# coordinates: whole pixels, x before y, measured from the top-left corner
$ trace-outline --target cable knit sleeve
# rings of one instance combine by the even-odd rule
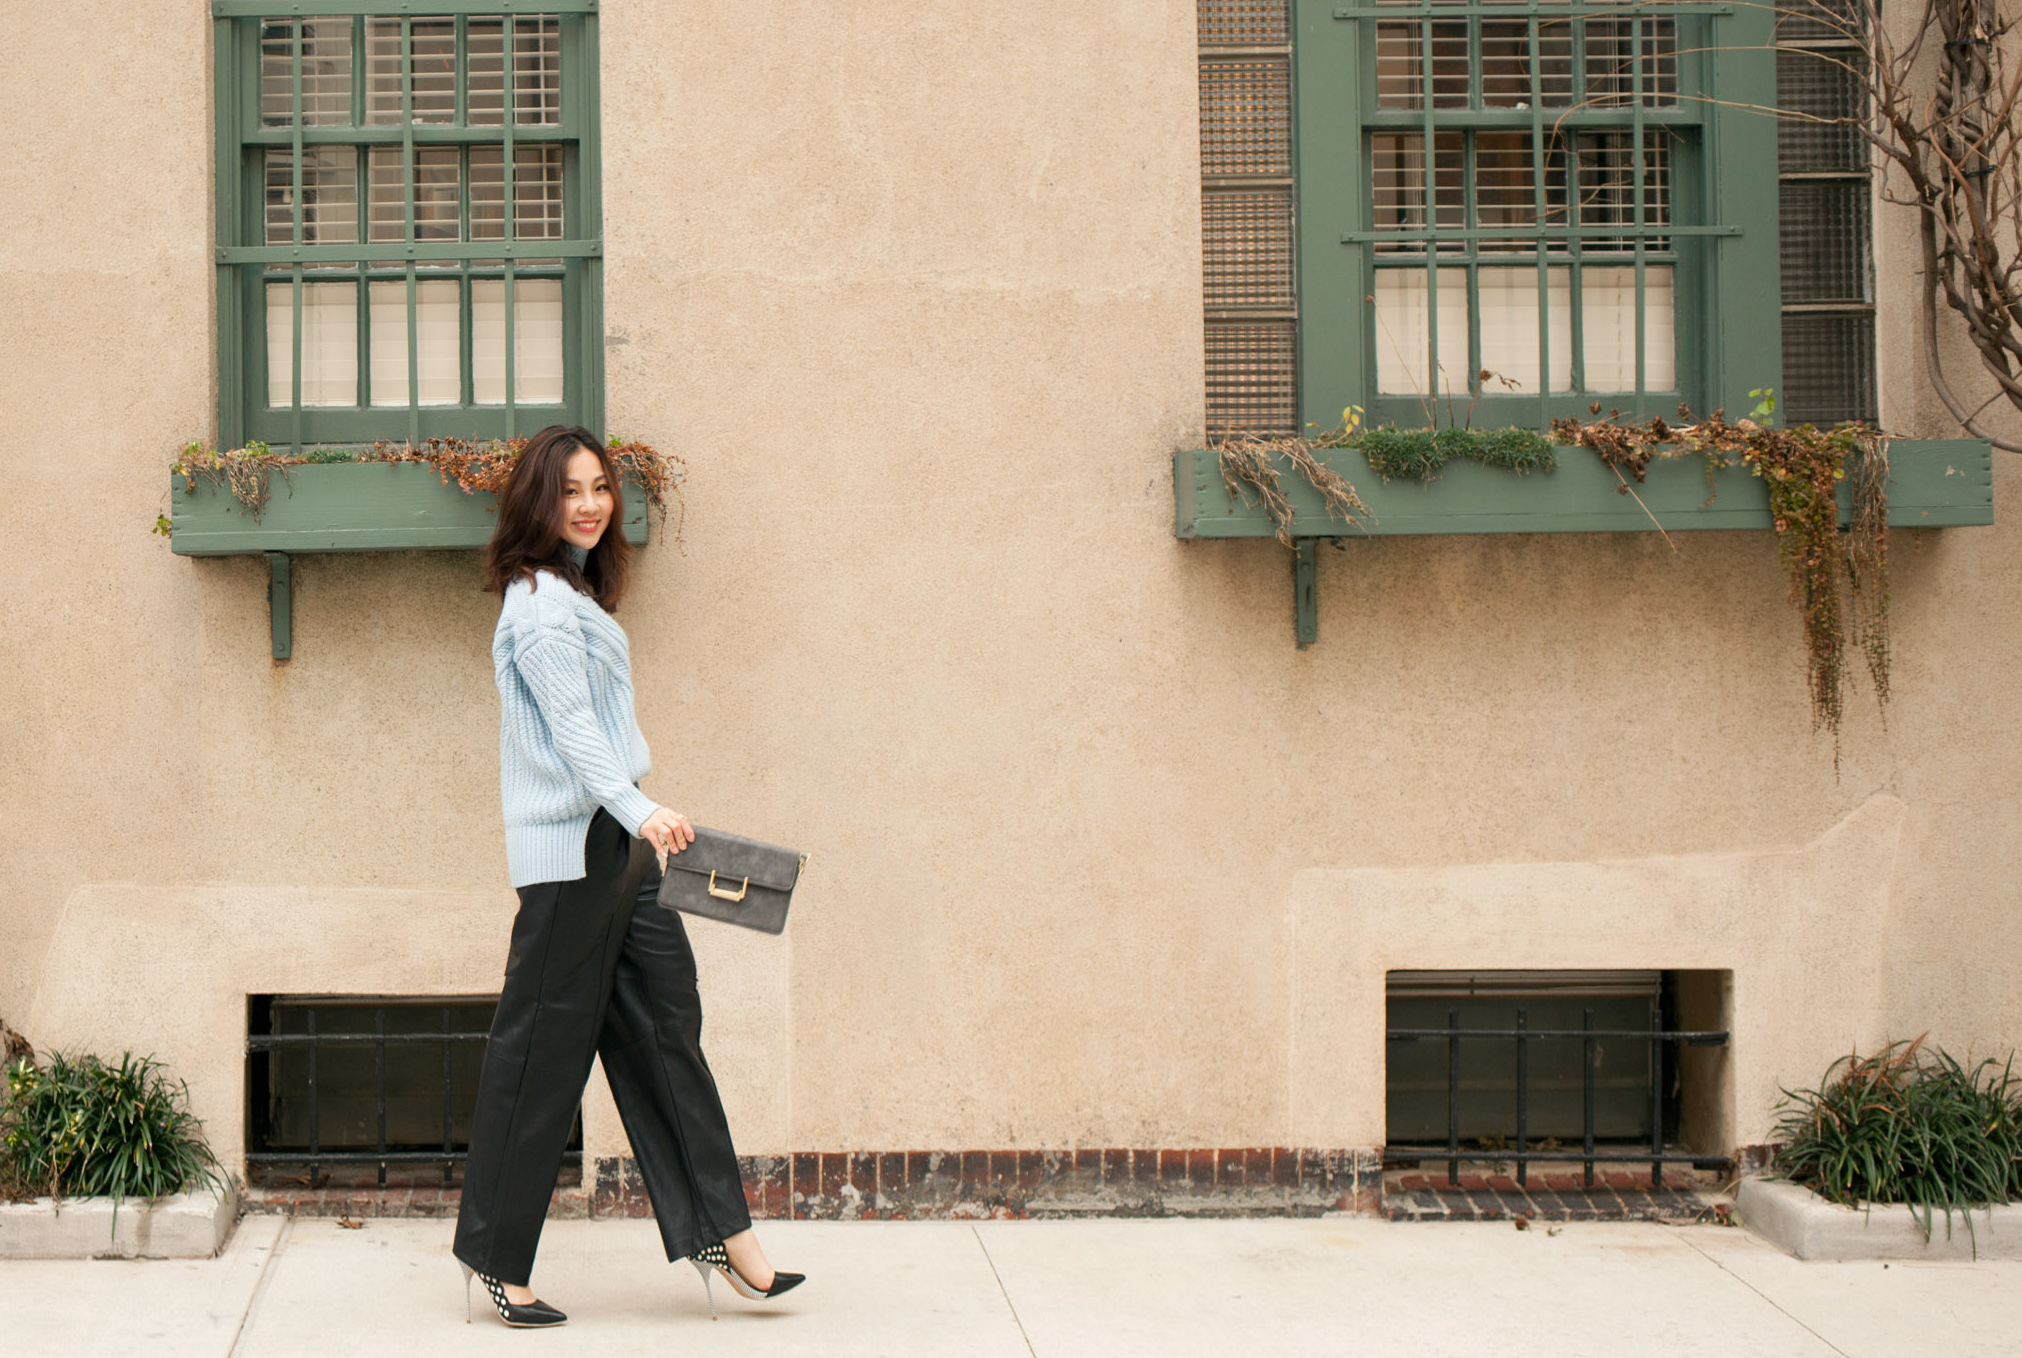
[[[596,718],[590,693],[588,648],[573,620],[547,616],[534,621],[518,633],[512,659],[548,726],[555,748],[597,800],[633,835],[657,807],[626,777],[620,753],[612,749]]]

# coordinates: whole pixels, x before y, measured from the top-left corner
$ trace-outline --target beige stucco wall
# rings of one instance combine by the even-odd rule
[[[1168,458],[1202,433],[1193,6],[1180,0],[805,9],[611,0],[602,17],[610,424],[690,459],[685,550],[652,546],[626,607],[657,796],[707,822],[793,843],[814,856],[788,941],[698,931],[711,1045],[744,1149],[1372,1143],[1380,1138],[1380,999],[1385,966],[1687,966],[1735,972],[1734,1138],[1759,1136],[1772,1084],[1812,1079],[1827,1052],[1926,1029],[1956,1049],[2006,1049],[2022,1037],[2022,963],[2007,942],[2022,862],[2013,675],[2022,671],[2022,536],[2012,526],[1895,536],[1896,695],[1886,729],[1857,694],[1839,767],[1807,721],[1799,632],[1767,533],[1375,539],[1321,555],[1319,645],[1293,648],[1289,563],[1275,544],[1175,541]],[[468,555],[298,559],[293,663],[269,664],[263,563],[177,559],[147,528],[164,499],[168,455],[213,427],[206,6],[82,3],[18,30],[0,65],[17,88],[62,69],[65,98],[19,101],[0,187],[15,210],[0,229],[0,530],[15,547],[0,616],[0,1010],[44,1044],[156,1050],[187,1074],[222,1145],[236,1144],[243,993],[253,989],[463,992],[496,984],[512,904],[499,840],[488,601]],[[1884,385],[1896,428],[1947,434],[1895,340],[1908,283],[1883,252]],[[591,1100],[592,1153],[622,1144],[604,1101]],[[1995,474],[2003,515],[2022,482],[2005,456]]]

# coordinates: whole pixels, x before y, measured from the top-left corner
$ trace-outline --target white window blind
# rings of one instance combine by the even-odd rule
[[[418,404],[428,406],[460,404],[461,309],[459,284],[453,280],[423,280],[416,283],[415,327],[419,386]],[[408,403],[408,334],[405,280],[374,282],[369,287],[371,405],[405,407]]]
[[[1631,266],[1588,266],[1583,270],[1581,306],[1586,389],[1595,392],[1634,392],[1637,388],[1635,366],[1635,269]],[[1676,388],[1673,269],[1669,265],[1646,265],[1644,283],[1644,391],[1668,391]]]
[[[301,402],[304,407],[355,406],[357,398],[357,284],[348,282],[306,282],[302,285],[301,344]],[[266,285],[268,405],[287,408],[291,403],[292,387],[293,284],[277,281]]]
[[[1424,269],[1384,269],[1376,273],[1377,360],[1379,392],[1427,396],[1451,391],[1464,397],[1469,392],[1467,271],[1462,268],[1442,268],[1437,271],[1439,344],[1436,373],[1428,371],[1430,337],[1428,276]]]
[[[1536,393],[1541,379],[1538,348],[1539,306],[1536,266],[1521,267],[1484,267],[1479,270],[1480,366],[1494,375],[1481,381],[1485,390]],[[1570,269],[1565,266],[1549,267],[1547,287],[1550,348],[1549,391],[1571,391],[1572,317]]]
[[[563,314],[561,281],[553,279],[527,279],[516,282],[514,305],[515,403],[558,404],[564,400],[562,344]],[[504,405],[505,397],[504,285],[502,280],[473,280],[472,285],[472,354],[475,402],[480,405]]]

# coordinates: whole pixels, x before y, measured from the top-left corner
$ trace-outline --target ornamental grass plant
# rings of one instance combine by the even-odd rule
[[[1785,1091],[1775,1135],[1782,1144],[1772,1164],[1775,1173],[1842,1205],[1906,1204],[1928,1239],[1940,1211],[1949,1235],[1953,1211],[1963,1214],[1971,1231],[1970,1210],[2022,1198],[2022,1078],[2013,1074],[2012,1061],[1983,1060],[1970,1067],[1919,1040],[1893,1043],[1871,1056],[1848,1055],[1832,1064],[1817,1090]]]
[[[150,1199],[205,1187],[222,1189],[223,1175],[188,1104],[187,1085],[170,1079],[159,1062],[127,1053],[115,1065],[92,1055],[51,1057],[45,1066],[25,1057],[8,1063],[4,1102],[0,1102],[0,1183],[8,1183],[14,1195],[107,1196],[117,1205],[127,1197]]]

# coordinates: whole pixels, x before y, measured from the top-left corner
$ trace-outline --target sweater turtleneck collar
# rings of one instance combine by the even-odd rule
[[[589,553],[588,549],[572,544],[567,544],[567,551],[570,559],[578,570],[585,569]]]

